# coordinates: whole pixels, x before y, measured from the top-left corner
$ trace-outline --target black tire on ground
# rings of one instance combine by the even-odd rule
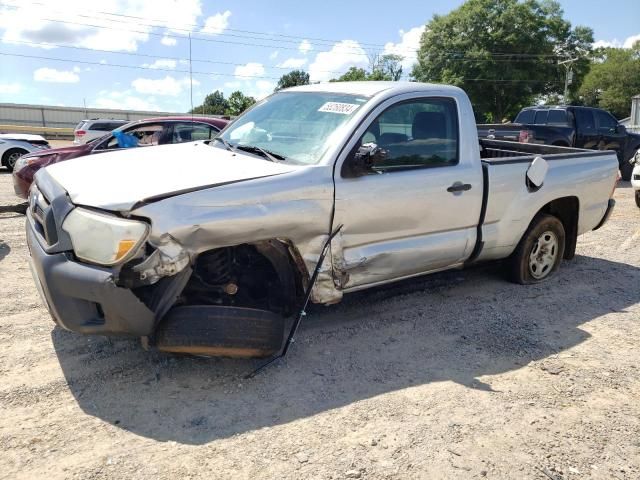
[[[247,308],[219,306],[184,306],[174,308],[167,314],[159,326],[154,338],[156,347],[161,351],[199,355],[247,358],[258,358],[272,356],[280,350],[283,341],[285,321],[282,316],[269,311]]]
[[[635,193],[635,200],[636,204],[640,209],[640,190],[636,190]]]
[[[512,282],[523,284],[532,284],[545,280],[556,271],[564,255],[565,243],[565,231],[562,223],[557,217],[546,214],[538,214],[533,220],[509,260],[509,275]]]
[[[630,181],[631,179],[632,172],[635,166],[627,161],[624,161],[621,166],[620,169],[622,180],[626,181]]]
[[[19,148],[14,148],[8,150],[3,154],[1,163],[12,173],[15,162],[21,156],[29,152]]]

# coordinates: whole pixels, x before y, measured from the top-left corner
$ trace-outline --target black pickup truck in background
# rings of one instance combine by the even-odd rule
[[[572,106],[536,106],[524,108],[516,117],[513,123],[497,124],[478,124],[478,134],[479,138],[514,141],[598,150],[616,150],[620,166],[621,175],[624,180],[630,180],[633,166],[629,161],[640,148],[640,135],[627,132],[625,127],[619,124],[615,117],[605,110],[596,108]]]

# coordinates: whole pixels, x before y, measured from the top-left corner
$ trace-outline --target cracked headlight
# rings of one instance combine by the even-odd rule
[[[75,254],[80,259],[93,263],[109,266],[124,262],[133,256],[147,237],[149,229],[148,224],[140,221],[120,218],[112,215],[100,213],[81,208],[75,208],[68,214],[63,223],[62,228],[70,235]]]

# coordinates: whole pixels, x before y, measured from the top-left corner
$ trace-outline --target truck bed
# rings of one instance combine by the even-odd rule
[[[615,151],[596,151],[537,144],[530,144],[497,140],[479,139],[483,172],[483,209],[478,237],[483,246],[475,253],[478,260],[490,260],[509,256],[526,230],[533,217],[551,201],[564,199],[568,202],[575,202],[578,208],[578,235],[596,228],[607,210],[608,202],[616,182],[618,163]],[[533,189],[526,181],[527,170],[536,157],[541,157],[548,162],[548,170],[542,187]]]

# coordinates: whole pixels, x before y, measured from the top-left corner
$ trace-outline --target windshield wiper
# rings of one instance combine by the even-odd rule
[[[213,141],[220,141],[225,146],[227,150],[231,151],[235,151],[236,149],[233,145],[223,138],[218,136],[213,138]]]
[[[235,148],[252,153],[256,153],[262,156],[268,160],[277,163],[287,159],[283,155],[279,154],[269,151],[257,146],[247,145],[239,145]]]

